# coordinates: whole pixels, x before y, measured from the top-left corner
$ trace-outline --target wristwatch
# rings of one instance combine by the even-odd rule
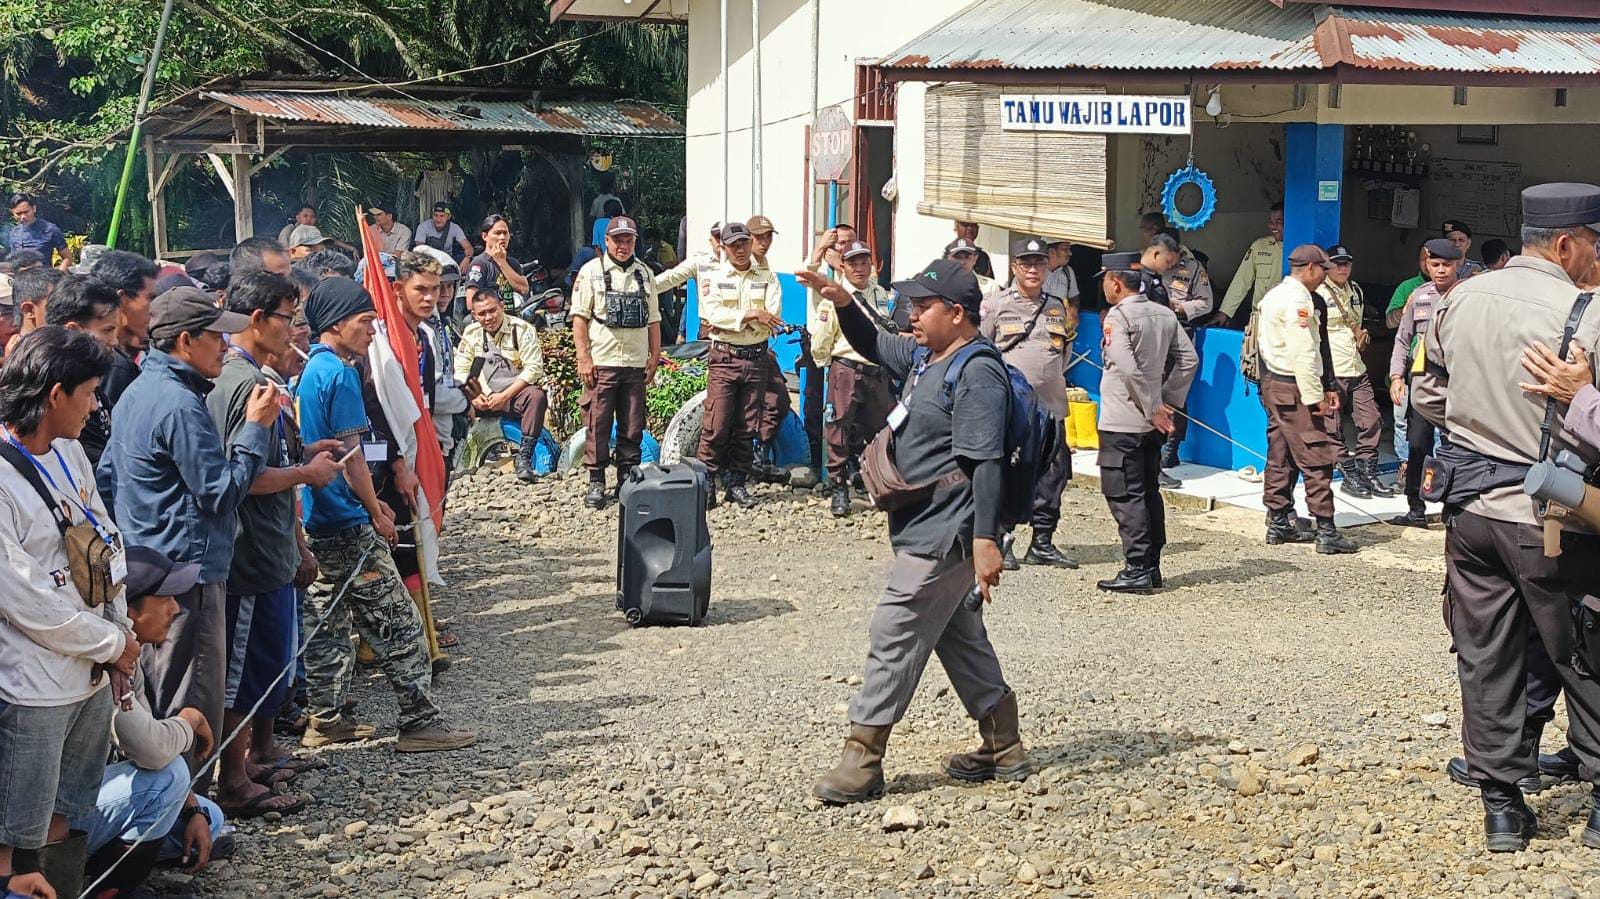
[[[194,806],[186,807],[181,810],[179,819],[182,824],[186,825],[197,815],[204,817],[208,824],[215,824],[212,820],[209,811],[202,805],[197,802]]]

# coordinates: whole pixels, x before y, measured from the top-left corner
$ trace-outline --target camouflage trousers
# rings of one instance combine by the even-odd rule
[[[397,726],[402,732],[429,725],[440,715],[430,698],[431,668],[418,611],[396,569],[389,547],[367,524],[329,537],[308,536],[309,545],[319,562],[321,574],[309,590],[303,607],[304,627],[308,634],[326,614],[327,620],[308,641],[304,654],[310,715],[323,719],[335,718],[341,712],[350,683],[355,657],[351,628],[373,648],[378,665],[396,692],[399,709]],[[347,579],[351,585],[339,595]]]

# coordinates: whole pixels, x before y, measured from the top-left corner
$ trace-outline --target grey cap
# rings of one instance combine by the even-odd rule
[[[174,337],[181,333],[202,329],[227,334],[238,333],[250,327],[250,317],[219,308],[213,295],[195,287],[177,287],[158,295],[150,304],[149,336],[154,340]]]
[[[316,225],[297,225],[290,234],[289,247],[308,246],[313,246],[332,242],[331,238],[326,237]]]
[[[741,241],[750,240],[752,236],[747,226],[740,222],[730,222],[723,225],[721,232],[720,241],[725,244],[729,244]]]
[[[1555,228],[1585,226],[1600,233],[1600,186],[1584,183],[1557,182],[1532,186],[1522,192],[1523,225],[1531,227],[1548,229]]]

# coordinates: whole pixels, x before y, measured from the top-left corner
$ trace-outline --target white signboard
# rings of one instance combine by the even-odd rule
[[[1027,95],[1007,94],[1001,96],[1002,130],[1013,131],[1187,135],[1192,131],[1190,97],[1133,96],[1129,95]]]

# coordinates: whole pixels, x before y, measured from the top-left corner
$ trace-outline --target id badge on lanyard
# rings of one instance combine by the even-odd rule
[[[892,432],[898,433],[909,418],[909,409],[903,397],[891,411],[887,417],[886,422]],[[906,397],[915,389],[927,367],[927,363],[925,359],[917,367],[912,376],[911,389],[906,391]]]

